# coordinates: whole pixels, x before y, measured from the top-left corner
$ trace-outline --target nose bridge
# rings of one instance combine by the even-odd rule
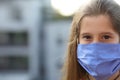
[[[93,39],[93,43],[97,43],[101,42],[99,36],[95,36]]]

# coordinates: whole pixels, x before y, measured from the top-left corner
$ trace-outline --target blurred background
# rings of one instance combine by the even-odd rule
[[[59,7],[60,9],[63,4],[64,0],[13,0],[0,0],[0,80],[60,80],[61,74],[61,69],[63,64],[67,41],[69,30],[70,25],[72,18],[72,16],[73,12],[66,13],[62,12],[61,13],[59,9],[55,8],[58,7],[59,1],[60,3]]]
[[[65,56],[67,45],[69,33],[72,20],[72,17],[74,13],[79,7],[83,2],[87,2],[89,0],[0,0],[0,80],[60,80],[61,78],[61,71],[65,58]]]

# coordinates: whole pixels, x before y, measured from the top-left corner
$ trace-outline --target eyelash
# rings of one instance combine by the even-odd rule
[[[107,35],[104,35],[102,38],[104,37],[104,40],[106,36],[107,40],[109,38],[110,40],[111,36]]]
[[[86,35],[82,37],[83,39],[90,40],[92,39],[92,36]],[[103,35],[102,38],[102,39],[106,40],[107,39],[113,38],[111,36],[107,35]]]
[[[88,40],[88,38],[91,39],[92,37],[88,35],[84,36],[81,38]]]

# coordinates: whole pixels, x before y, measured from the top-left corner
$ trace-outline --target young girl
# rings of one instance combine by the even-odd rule
[[[69,41],[68,50],[67,60],[66,60],[64,68],[64,80],[120,80],[120,72],[119,74],[120,66],[120,46],[119,42],[120,36],[120,6],[112,0],[91,0],[91,2],[82,8],[77,11],[73,19],[71,33]]]

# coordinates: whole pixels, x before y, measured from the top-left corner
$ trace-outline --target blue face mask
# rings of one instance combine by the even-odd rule
[[[77,51],[77,55],[78,61],[83,68],[92,76],[97,80],[108,80],[108,78],[118,71],[120,70],[120,44],[112,44],[98,43],[94,43],[92,44],[78,44]]]

